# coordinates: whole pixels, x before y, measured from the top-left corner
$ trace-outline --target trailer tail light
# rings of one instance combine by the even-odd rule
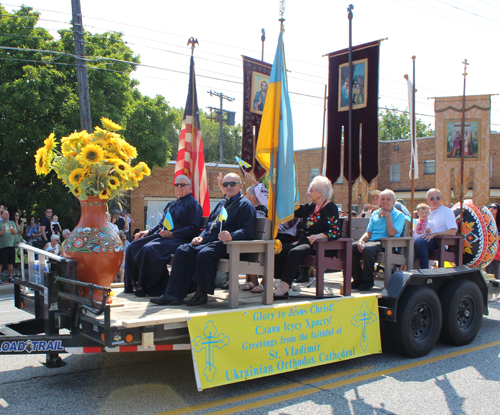
[[[101,341],[104,342],[105,342],[105,335],[103,332],[101,335]]]
[[[133,335],[129,333],[129,334],[126,335],[125,340],[127,343],[131,343],[133,340]]]
[[[387,315],[390,316],[393,314],[392,311],[393,310],[388,309],[386,312]]]

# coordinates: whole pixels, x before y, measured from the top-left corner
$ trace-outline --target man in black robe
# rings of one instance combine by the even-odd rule
[[[177,200],[169,203],[165,208],[163,218],[157,226],[152,229],[139,232],[135,235],[134,240],[126,250],[124,288],[124,292],[132,293],[136,284],[135,295],[141,297],[146,295],[157,296],[165,292],[168,281],[168,275],[167,264],[171,256],[180,245],[184,244],[200,233],[201,225],[202,209],[199,203],[193,198],[191,181],[187,176],[181,175],[175,178],[175,192]],[[163,222],[168,211],[173,219],[173,230],[167,230]]]
[[[253,237],[255,224],[256,212],[252,203],[241,194],[241,178],[237,174],[229,173],[224,177],[222,185],[226,196],[215,208],[211,213],[207,224],[200,236],[193,238],[190,244],[182,245],[176,250],[167,289],[161,297],[150,299],[151,302],[160,305],[180,305],[188,293],[194,281],[197,285],[195,296],[188,301],[188,305],[198,305],[205,304],[208,299],[207,294],[214,294],[215,282],[218,261],[223,258],[228,258],[225,241],[238,240],[247,240]],[[227,213],[227,218],[221,222],[219,216],[223,207]]]

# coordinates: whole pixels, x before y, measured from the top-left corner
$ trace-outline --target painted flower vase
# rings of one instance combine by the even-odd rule
[[[63,245],[63,257],[77,260],[77,277],[78,281],[95,284],[100,286],[109,287],[116,276],[123,260],[124,252],[123,244],[115,231],[110,228],[106,216],[106,201],[90,196],[85,200],[80,200],[81,208],[81,216],[76,228],[72,231]],[[101,291],[94,291],[94,301],[102,301],[102,295]],[[88,296],[89,289],[80,289],[79,294],[84,297]],[[111,303],[110,298],[107,303]]]

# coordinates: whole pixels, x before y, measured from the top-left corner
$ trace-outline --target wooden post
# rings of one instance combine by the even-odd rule
[[[72,0],[73,26],[73,31],[75,48],[76,62],[76,69],[78,89],[79,100],[80,118],[81,130],[87,130],[90,134],[92,131],[89,90],[87,68],[85,58],[84,28],[83,28],[81,8],[80,0]]]

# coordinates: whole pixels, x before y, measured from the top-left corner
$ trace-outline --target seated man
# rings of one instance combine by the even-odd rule
[[[379,194],[380,202],[380,209],[375,210],[372,214],[365,233],[358,241],[353,243],[353,259],[352,272],[353,276],[352,289],[357,289],[360,291],[368,291],[373,287],[374,283],[373,275],[377,254],[383,251],[382,245],[380,239],[386,237],[391,237],[400,236],[404,228],[405,222],[405,215],[394,207],[396,196],[392,190],[386,189]],[[362,269],[360,260],[364,260],[364,265]]]
[[[167,287],[168,277],[167,264],[177,247],[189,241],[200,232],[201,225],[202,209],[200,205],[191,194],[192,190],[191,180],[187,176],[181,175],[175,178],[175,194],[178,200],[168,203],[164,210],[164,217],[169,211],[173,220],[173,228],[170,232],[164,227],[163,218],[157,226],[149,230],[140,231],[135,235],[134,240],[127,248],[125,260],[124,287],[124,292],[132,293],[136,284],[135,295],[141,297],[146,295],[155,296],[161,295]]]
[[[425,269],[429,268],[428,250],[437,248],[437,244],[434,237],[439,235],[454,236],[457,230],[457,226],[455,216],[451,209],[442,205],[441,198],[441,193],[437,188],[432,188],[427,193],[426,199],[431,209],[428,219],[432,224],[432,233],[426,234],[416,240],[414,246],[415,260],[419,260],[420,264],[420,268]],[[443,264],[439,264],[439,266],[443,266]]]
[[[241,194],[242,186],[240,176],[234,173],[229,173],[224,178],[222,184],[225,193],[225,197],[214,209],[211,213],[207,224],[200,236],[193,238],[190,244],[181,245],[175,252],[171,273],[166,291],[161,297],[150,299],[151,302],[160,305],[180,305],[190,291],[193,281],[197,284],[195,296],[189,300],[187,304],[193,306],[207,303],[207,294],[213,294],[214,292],[218,261],[223,258],[227,258],[227,248],[224,242],[234,240],[247,240],[253,237],[255,224],[256,212],[255,208],[251,202]],[[227,218],[223,220],[221,227],[220,214],[223,206],[227,213]]]

